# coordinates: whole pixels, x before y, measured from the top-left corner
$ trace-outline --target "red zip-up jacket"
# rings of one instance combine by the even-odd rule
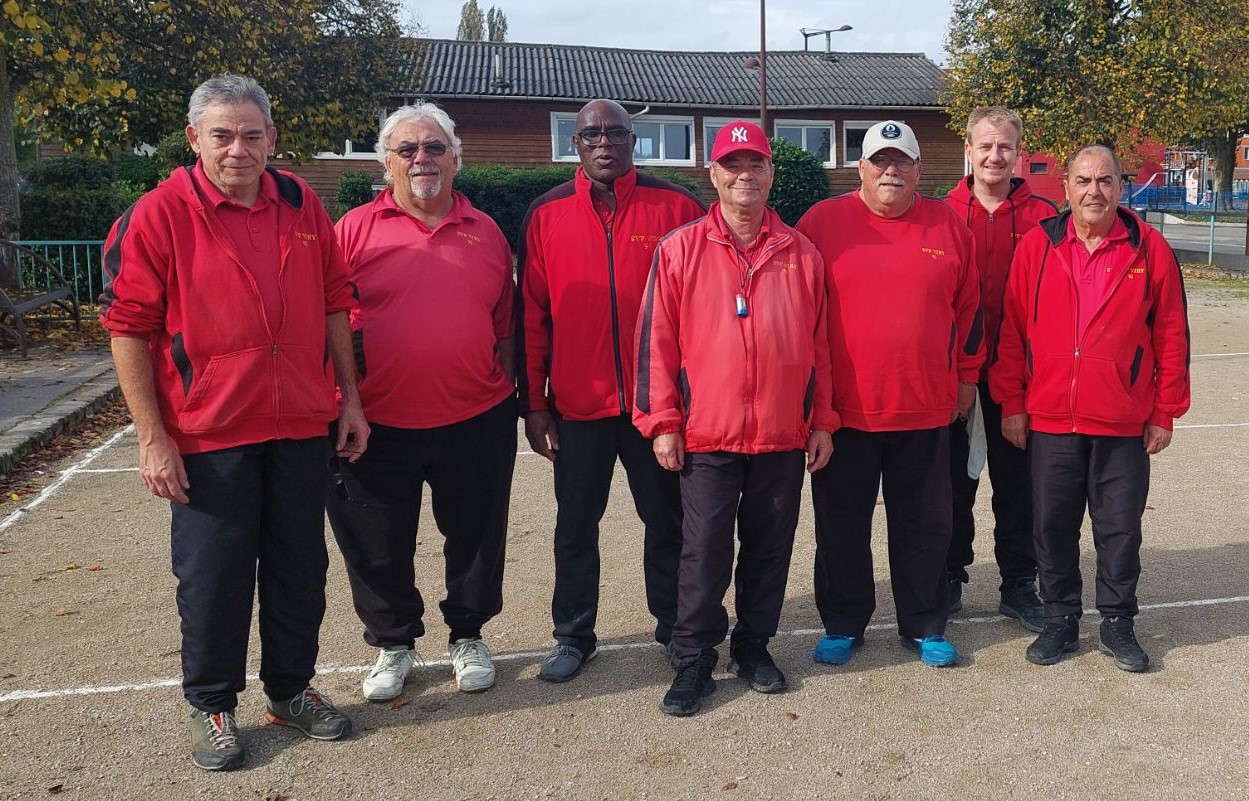
[[[590,180],[579,167],[573,180],[553,188],[533,202],[524,221],[518,258],[521,301],[517,324],[517,366],[520,412],[554,409],[567,420],[586,421],[627,414],[632,410],[635,323],[656,245],[664,234],[705,214],[704,206],[684,188],[632,169],[612,183],[617,205],[609,225],[592,205]]]
[[[1112,272],[1106,294],[1083,333],[1078,332],[1077,288],[1064,243],[1067,237],[1070,211],[1046,221],[1023,238],[1015,256],[1008,281],[997,359],[990,367],[990,390],[1005,417],[1027,412],[1031,430],[1054,434],[1077,433],[1093,435],[1140,436],[1148,423],[1170,430],[1174,419],[1183,415],[1190,405],[1190,342],[1183,281],[1175,255],[1162,235],[1130,211],[1119,206],[1118,213],[1128,230],[1128,239],[1113,247]]]
[[[1001,321],[1002,299],[1011,262],[1019,240],[1042,220],[1057,215],[1057,208],[1047,199],[1032,194],[1029,184],[1023,178],[1011,178],[1009,193],[1004,203],[991,213],[986,210],[973,191],[974,176],[968,175],[947,194],[944,200],[970,228],[976,247],[975,251],[980,284],[980,296],[988,358],[981,370],[980,381],[988,381],[988,366],[996,347],[998,329]]]
[[[109,279],[101,298],[101,322],[112,335],[148,339],[159,406],[164,426],[181,453],[197,453],[280,438],[302,439],[325,435],[337,412],[334,382],[325,342],[325,316],[354,306],[347,271],[328,216],[309,185],[291,174],[268,168],[279,189],[280,288],[284,315],[280,321],[267,320],[257,283],[244,267],[233,242],[187,169],[175,169],[168,179],[141,198],[114,223],[105,244],[104,267]]]
[[[945,203],[917,195],[911,207],[898,218],[886,218],[872,212],[856,191],[815,204],[799,221],[798,230],[810,238],[825,261],[828,287],[828,332],[833,373],[832,402],[844,426],[870,432],[929,429],[948,425],[956,409],[958,383],[976,381],[985,357],[973,239],[970,231]]]
[[[830,399],[830,374],[826,324],[824,263],[810,242],[768,208],[765,227],[770,233],[758,249],[743,257],[712,218],[721,212],[717,202],[704,218],[678,229],[661,241],[638,320],[638,367],[633,422],[646,438],[683,431],[686,451],[756,454],[805,448],[810,430],[834,431],[838,424]],[[737,294],[745,298],[746,316],[735,314]]]

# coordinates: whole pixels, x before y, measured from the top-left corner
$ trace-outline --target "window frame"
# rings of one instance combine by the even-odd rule
[[[342,154],[329,151],[316,152],[314,158],[322,160],[350,160],[359,161],[370,160],[377,161],[379,155],[377,151],[372,148],[355,152],[353,140],[349,138],[343,140],[344,149]],[[386,118],[394,109],[376,109],[376,119],[379,136],[381,127]]]
[[[843,158],[847,157],[849,149],[847,143],[846,138],[850,130],[862,130],[865,132],[874,125],[885,120],[881,119],[875,120],[846,120],[841,123],[842,131],[842,135],[841,139]],[[843,165],[847,167],[857,166],[858,159],[851,161],[845,161]]]
[[[779,127],[799,127],[803,129],[803,149],[810,153],[806,146],[807,128],[826,128],[829,132],[829,141],[830,149],[829,160],[823,162],[822,166],[826,169],[835,169],[839,167],[837,160],[837,128],[835,120],[782,119],[778,118],[773,120],[773,130],[774,134]]]
[[[551,148],[552,161],[558,163],[580,163],[580,157],[575,154],[571,156],[563,155],[559,152],[559,122],[563,120],[576,120],[577,112],[551,111],[550,116]],[[684,124],[688,129],[691,151],[695,150],[695,118],[691,116],[667,115],[647,115],[630,119],[630,126],[635,129],[638,122],[649,122],[663,124]],[[661,137],[660,146],[662,158],[642,158],[634,154],[633,163],[638,166],[698,166],[695,157],[678,159],[668,158],[666,151],[666,139]]]
[[[712,162],[711,155],[711,150],[714,143],[714,136],[708,132],[708,127],[713,126],[721,128],[730,123],[740,121],[751,122],[759,126],[760,122],[758,118],[740,117],[703,117],[702,122],[703,145],[702,150],[703,166],[710,166]]]

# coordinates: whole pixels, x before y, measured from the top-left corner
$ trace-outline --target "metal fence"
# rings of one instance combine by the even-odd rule
[[[103,265],[103,240],[30,240],[15,242],[40,254],[57,268],[74,290],[75,299],[81,306],[90,307],[96,305],[104,284]],[[50,284],[48,275],[38,275],[36,272],[22,277],[36,287]]]

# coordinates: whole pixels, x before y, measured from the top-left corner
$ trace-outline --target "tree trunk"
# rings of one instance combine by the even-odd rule
[[[13,91],[7,71],[7,50],[0,38],[0,238],[18,239],[20,235],[20,215],[17,160],[14,127]],[[3,259],[0,263],[0,286],[12,286],[16,283],[15,266],[11,260]]]
[[[1212,139],[1210,143],[1210,152],[1216,163],[1213,180],[1215,197],[1213,207],[1214,211],[1228,211],[1232,210],[1233,180],[1236,158],[1236,148],[1239,138],[1239,130],[1227,130],[1221,135]]]

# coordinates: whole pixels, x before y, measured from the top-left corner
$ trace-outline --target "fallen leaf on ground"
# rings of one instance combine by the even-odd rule
[[[47,789],[47,792],[54,795],[59,794],[65,789],[63,784],[57,784]]]
[[[407,699],[401,698],[395,698],[390,704],[390,708],[393,710],[397,710],[402,708],[410,703]]]
[[[17,676],[12,673],[7,672],[1,675],[0,674],[0,679],[9,679],[14,678]]]
[[[733,790],[737,789],[739,785],[737,782],[729,782],[724,785],[722,789],[726,791]]]
[[[72,571],[79,569],[79,565],[72,563],[62,569],[67,572]]]
[[[365,731],[373,731],[379,728],[376,724],[366,725],[360,728]]]
[[[285,796],[281,793],[277,791],[271,791],[264,796],[264,801],[285,801]]]
[[[32,581],[35,582],[43,581],[47,579],[47,575],[38,575],[33,578]]]
[[[783,713],[785,717],[792,721],[798,719],[798,714],[792,711],[787,711]]]
[[[98,571],[103,569],[103,566],[99,564],[93,564],[87,567],[87,571]]]

